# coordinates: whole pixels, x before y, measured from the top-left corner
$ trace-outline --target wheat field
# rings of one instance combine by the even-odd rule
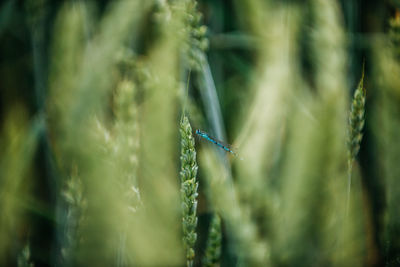
[[[305,266],[400,266],[400,40],[400,1],[320,0],[295,1],[251,0],[243,1],[171,0],[3,0],[0,7],[0,266],[36,267],[41,266]]]

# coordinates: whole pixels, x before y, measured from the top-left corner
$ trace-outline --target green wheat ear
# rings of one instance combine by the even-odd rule
[[[362,131],[364,126],[365,120],[365,104],[366,92],[363,84],[364,78],[364,66],[361,78],[357,88],[354,94],[352,102],[350,115],[349,120],[349,132],[348,147],[349,165],[352,165],[359,151],[361,142],[363,135]]]
[[[208,236],[206,248],[205,253],[203,260],[203,266],[209,267],[218,266],[219,266],[220,257],[221,253],[221,220],[218,214],[214,214],[212,219]]]
[[[76,250],[81,243],[83,239],[82,234],[82,227],[86,220],[85,214],[87,209],[87,200],[84,193],[84,189],[80,175],[79,177],[77,166],[73,166],[71,172],[70,178],[66,181],[65,188],[61,193],[64,200],[67,206],[67,210],[65,220],[64,236],[63,245],[61,249],[61,254],[63,258],[63,262],[67,263],[67,265],[72,263],[74,260]]]
[[[184,45],[186,59],[190,68],[196,70],[200,70],[201,68],[203,57],[203,53],[207,50],[209,45],[208,40],[206,36],[207,31],[207,27],[202,24],[202,14],[198,10],[197,5],[197,1],[193,0],[186,0],[186,11],[184,15],[184,23],[186,24],[186,28],[188,37],[187,41]]]
[[[352,167],[360,148],[360,144],[363,136],[363,132],[362,132],[365,122],[365,107],[366,91],[363,84],[364,78],[364,64],[363,66],[362,76],[359,82],[357,89],[355,90],[351,106],[351,109],[349,119],[349,125],[348,148],[348,176],[347,209],[348,211],[348,206],[349,202],[351,185]]]
[[[194,246],[197,238],[196,229],[198,219],[196,215],[198,190],[198,182],[196,178],[198,167],[196,161],[196,152],[194,147],[195,143],[192,134],[192,129],[187,117],[185,115],[181,121],[180,125],[181,141],[181,169],[180,173],[181,183],[182,218],[183,234],[183,242],[186,253],[187,263],[188,267],[193,265],[195,255]]]
[[[120,81],[116,89],[114,100],[115,111],[114,111],[116,119],[115,124],[116,135],[115,146],[117,149],[116,153],[117,159],[123,167],[123,177],[121,185],[125,188],[129,188],[128,192],[128,200],[131,210],[135,210],[140,202],[139,192],[137,186],[138,154],[140,144],[139,141],[139,134],[138,111],[137,106],[135,102],[136,92],[135,84],[130,79],[125,79]]]

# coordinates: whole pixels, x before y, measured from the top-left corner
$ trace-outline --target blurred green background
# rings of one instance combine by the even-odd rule
[[[134,1],[139,14],[122,13],[107,25],[103,20],[109,14],[115,0],[5,0],[0,3],[0,132],[3,133],[1,143],[1,186],[4,207],[2,217],[14,216],[19,219],[9,222],[17,228],[2,227],[0,235],[8,235],[1,244],[0,266],[14,266],[25,245],[29,243],[30,257],[35,266],[125,266],[108,260],[114,256],[107,257],[103,255],[93,262],[95,256],[117,248],[111,243],[97,250],[97,242],[109,242],[100,236],[93,238],[77,262],[59,262],[63,240],[60,236],[60,214],[65,204],[59,199],[67,177],[71,175],[72,165],[96,166],[97,154],[91,158],[89,155],[97,147],[86,140],[93,140],[89,135],[82,137],[83,126],[95,128],[97,126],[86,124],[86,120],[69,121],[58,114],[64,114],[62,107],[53,112],[52,103],[65,96],[65,110],[76,101],[69,94],[79,96],[75,116],[80,118],[87,105],[90,106],[92,94],[99,92],[99,99],[105,98],[105,125],[114,117],[113,88],[133,64],[135,72],[133,80],[139,83],[157,73],[159,80],[150,83],[149,88],[167,88],[158,97],[148,93],[151,90],[135,87],[135,102],[146,103],[139,118],[144,150],[136,155],[143,166],[139,162],[139,177],[179,173],[179,150],[178,125],[168,125],[174,118],[178,123],[179,111],[186,105],[193,129],[209,129],[210,132],[236,145],[246,123],[246,116],[261,78],[263,50],[269,44],[268,38],[275,39],[273,33],[279,31],[279,21],[256,26],[258,1],[224,1],[198,0],[198,9],[203,16],[202,23],[207,26],[208,48],[206,54],[218,97],[213,99],[219,104],[223,122],[220,135],[206,111],[213,107],[205,102],[201,84],[202,71],[191,70],[189,91],[187,100],[185,96],[188,68],[179,67],[180,62],[171,60],[174,56],[170,48],[180,44],[179,25],[165,28],[153,21],[152,16],[159,11],[163,15],[163,6],[177,1]],[[287,240],[268,243],[272,248],[269,261],[264,266],[400,266],[400,227],[398,214],[394,224],[387,224],[387,209],[398,212],[390,190],[400,191],[399,168],[395,163],[400,150],[400,138],[398,135],[398,68],[378,59],[386,50],[380,43],[392,39],[399,50],[398,29],[389,22],[392,18],[399,18],[399,2],[394,1],[339,0],[337,16],[343,22],[345,57],[344,82],[349,99],[361,78],[362,66],[365,61],[365,83],[367,93],[364,135],[356,169],[361,197],[355,207],[362,209],[361,220],[366,230],[363,233],[362,252],[349,257],[361,257],[350,261],[334,261],[327,255],[313,256],[301,252],[314,249],[314,244],[303,243],[301,237],[293,237],[293,242],[288,247],[302,255],[285,254]],[[316,63],[312,39],[315,33],[312,1],[265,1],[269,4],[285,10],[297,9],[292,18],[299,24],[294,40],[299,58],[292,64],[298,64],[301,81],[293,75],[290,85],[301,88],[307,82],[309,92],[318,92],[318,78],[316,78],[319,66]],[[103,232],[105,226],[115,224],[125,213],[118,210],[118,202],[112,202],[117,193],[111,192],[103,200],[101,195],[94,197],[99,192],[107,192],[108,183],[88,190],[93,197],[88,200],[100,201],[92,211],[98,221],[104,219],[98,230],[89,222],[86,231]],[[195,265],[200,266],[201,257],[205,247],[212,212],[205,187],[202,186],[206,172],[199,162],[200,191]],[[230,233],[236,224],[232,222],[232,229],[223,217],[223,233],[221,266],[239,266],[235,250],[228,245],[235,242]],[[297,133],[292,126],[281,127],[284,151],[276,157],[291,160],[291,150],[305,145],[290,141],[308,134],[305,132]],[[105,33],[118,30],[123,24],[124,34],[131,39],[128,46],[135,54],[114,49],[120,43],[117,36],[114,44],[107,36],[96,38],[99,31],[97,25],[104,22]],[[158,260],[154,264],[147,260],[158,253],[148,255],[140,250],[141,245],[133,240],[130,248],[137,248],[139,260],[135,260],[135,253],[127,266],[163,266]],[[70,92],[70,80],[82,74],[81,84],[86,82],[97,90],[80,94],[79,90]],[[279,177],[291,174],[290,168],[285,168],[286,160],[276,160],[268,175]],[[87,64],[87,69],[74,69],[75,59],[80,60],[92,48],[98,60]],[[240,162],[232,164],[233,181],[235,176],[258,175],[255,169],[241,166]],[[161,253],[160,259],[168,259],[164,266],[185,265],[183,260],[175,260],[169,253],[179,255],[179,249]],[[61,19],[66,2],[81,13],[84,19],[74,17]],[[163,196],[157,189],[150,198],[161,194],[160,201],[177,201],[178,195],[173,190]],[[147,229],[150,240],[175,238]],[[257,217],[257,209],[263,209],[263,206],[254,208],[250,221],[263,225],[267,219]],[[74,23],[87,19],[83,33],[74,32]],[[380,92],[382,88],[393,88],[393,97],[389,94],[381,103]],[[96,168],[88,167],[86,173],[88,178],[104,174]],[[275,236],[275,226],[260,230],[261,236]],[[169,114],[170,121],[164,121],[162,116],[151,112],[159,106],[164,114]],[[108,168],[111,177],[122,171],[119,165]],[[271,181],[270,187],[285,188],[284,183],[279,180]],[[58,128],[78,127],[80,130],[71,134]],[[100,217],[102,201],[111,203]],[[154,188],[154,182],[139,182],[145,188]],[[124,16],[135,16],[135,21],[124,24]],[[389,128],[389,138],[379,125],[380,121]],[[79,149],[71,149],[71,141],[78,139]],[[5,177],[23,177],[14,184]],[[117,67],[111,62],[114,58],[123,57]],[[310,151],[298,151],[299,158],[314,152]],[[276,190],[284,195],[296,195],[296,192]],[[100,183],[89,179],[83,183],[86,186]],[[151,214],[142,223],[152,218],[157,221],[159,214]],[[243,202],[252,201],[244,189]],[[60,87],[60,93],[52,95],[52,87]],[[153,208],[157,211],[164,210],[158,201]],[[79,44],[93,40],[87,48],[80,47]],[[158,139],[158,134],[172,141],[164,142]],[[99,79],[109,74],[111,77],[108,82]],[[154,247],[154,251],[163,249],[164,243]],[[179,82],[170,81],[168,77],[179,77]],[[324,32],[328,36],[336,37],[336,32]],[[154,245],[149,241],[143,249],[151,248]],[[127,237],[134,240],[138,230]],[[394,107],[386,113],[384,108],[391,105]],[[301,97],[297,100],[302,103],[309,103]],[[322,21],[330,18],[322,13]],[[179,225],[170,235],[180,231]],[[243,266],[257,265],[251,261]],[[184,88],[180,91],[174,91],[173,87]],[[151,65],[149,75],[145,65]],[[161,151],[157,158],[154,149]],[[146,202],[146,189],[142,200]],[[168,225],[175,225],[172,218]],[[77,44],[76,51],[69,52]],[[102,52],[110,57],[102,58]],[[336,234],[325,229],[331,236]],[[379,116],[381,111],[386,121]],[[37,141],[24,142],[32,138]],[[267,37],[260,35],[260,29]],[[103,236],[113,235],[113,231]],[[267,71],[274,68],[266,66]],[[93,100],[94,110],[97,102]],[[108,213],[116,209],[115,214]]]

